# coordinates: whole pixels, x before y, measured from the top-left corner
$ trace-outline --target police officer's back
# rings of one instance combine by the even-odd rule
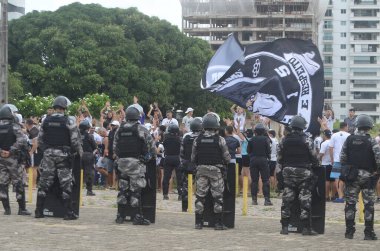
[[[9,200],[8,187],[11,179],[15,189],[17,201],[19,205],[18,215],[30,215],[31,213],[26,209],[25,200],[25,190],[23,184],[23,167],[18,164],[18,157],[21,149],[27,146],[27,142],[22,132],[19,124],[15,122],[14,114],[12,112],[9,106],[5,105],[0,108],[0,198],[5,210],[4,215],[11,215],[11,210]]]
[[[50,187],[53,185],[55,175],[57,174],[62,191],[62,197],[65,210],[64,220],[75,220],[78,216],[73,212],[71,199],[72,187],[72,172],[71,168],[72,154],[76,153],[82,156],[83,151],[81,139],[79,130],[76,124],[76,118],[65,116],[65,111],[70,103],[70,102],[65,96],[58,96],[53,103],[54,113],[44,119],[38,138],[38,145],[44,152],[43,159],[39,169],[41,174],[38,186],[37,205],[36,204],[35,218],[44,218],[43,211],[44,202]]]
[[[85,175],[85,181],[87,192],[87,196],[93,196],[96,194],[92,191],[94,179],[94,163],[95,159],[94,156],[94,152],[97,148],[97,146],[93,136],[89,134],[89,130],[91,126],[88,120],[83,120],[79,125],[80,132],[81,134],[83,151],[82,162],[83,167]]]
[[[356,203],[358,200],[358,195],[360,191],[363,193],[364,206],[365,228],[364,233],[365,235],[364,240],[377,240],[377,238],[373,228],[374,222],[374,214],[375,190],[378,179],[378,174],[380,170],[380,148],[375,139],[371,138],[368,132],[373,126],[373,120],[367,115],[362,114],[356,117],[355,127],[359,129],[352,135],[348,136],[342,148],[340,159],[341,162],[344,167],[345,172],[342,171],[341,177],[345,182],[345,198],[346,202],[345,211],[346,230],[345,237],[349,239],[352,239],[355,232],[355,221]]]
[[[178,200],[181,200],[182,192],[182,174],[180,168],[180,154],[181,140],[179,135],[180,131],[178,126],[175,124],[169,124],[166,132],[164,135],[163,145],[165,150],[164,171],[163,184],[163,197],[166,201],[168,198],[169,182],[171,178],[173,170],[175,170],[176,175],[178,196]]]
[[[180,156],[181,160],[182,178],[182,211],[187,211],[188,189],[188,175],[195,173],[195,165],[191,161],[191,156],[193,147],[193,143],[195,139],[199,136],[202,130],[202,119],[197,117],[190,122],[190,132],[185,134],[181,143]]]
[[[270,146],[270,140],[267,134],[266,127],[262,123],[258,123],[254,129],[255,136],[252,137],[248,142],[247,151],[250,157],[250,171],[252,182],[251,188],[252,200],[253,206],[258,204],[257,200],[258,186],[259,177],[260,175],[263,183],[263,192],[265,199],[264,206],[271,206],[272,204],[270,200],[270,189],[269,176],[270,178],[269,164],[268,162],[270,158],[271,149]]]
[[[140,113],[135,107],[131,106],[126,109],[126,123],[123,123],[117,131],[116,131],[113,144],[114,152],[116,156],[117,170],[119,181],[119,192],[117,197],[118,211],[116,221],[116,223],[121,224],[123,223],[126,216],[126,209],[128,202],[134,210],[132,217],[134,225],[148,225],[151,223],[143,217],[141,195],[142,190],[146,185],[145,172],[146,174],[146,162],[157,155],[153,139],[149,132],[144,126],[139,123]]]
[[[312,141],[305,135],[303,131],[306,127],[306,120],[300,116],[294,116],[290,122],[291,132],[286,135],[279,145],[278,163],[281,167],[284,181],[284,185],[283,200],[281,210],[281,221],[282,227],[281,234],[288,234],[288,227],[290,220],[291,212],[291,208],[296,198],[295,195],[299,193],[301,211],[300,218],[303,229],[302,235],[312,235],[316,234],[311,228],[311,192],[313,188],[313,173],[311,168],[313,164],[318,163],[316,155],[312,148]]]
[[[195,229],[201,229],[203,225],[203,216],[205,201],[208,192],[211,189],[214,202],[214,211],[216,220],[215,229],[218,230],[222,230],[226,229],[223,223],[222,212],[223,214],[223,200],[224,182],[223,178],[226,168],[231,158],[224,138],[220,137],[217,132],[219,128],[219,117],[212,113],[208,113],[203,118],[203,122],[202,124],[205,131],[198,136],[193,145],[191,160],[197,165],[196,182],[197,189],[196,194],[195,208],[196,218]]]

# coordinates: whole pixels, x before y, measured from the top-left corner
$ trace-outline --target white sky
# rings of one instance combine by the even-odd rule
[[[43,10],[50,11],[55,11],[60,7],[75,2],[79,2],[85,4],[96,3],[108,8],[113,8],[117,7],[122,8],[137,7],[139,11],[147,15],[152,16],[156,16],[161,19],[165,19],[174,25],[177,25],[181,30],[181,7],[180,0],[25,0],[26,12],[30,12],[34,10],[43,11]]]

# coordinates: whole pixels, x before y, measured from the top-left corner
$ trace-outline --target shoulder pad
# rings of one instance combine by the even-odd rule
[[[73,116],[68,116],[68,124],[71,125],[75,124],[76,122],[76,118]]]

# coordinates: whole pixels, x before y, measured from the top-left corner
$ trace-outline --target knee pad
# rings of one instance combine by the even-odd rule
[[[117,197],[117,204],[122,205],[127,205],[128,199],[127,201],[127,196],[123,193],[119,192],[118,196]]]
[[[9,195],[8,197],[8,186],[4,185],[0,185],[0,197],[1,201],[3,199],[8,199]]]
[[[119,179],[119,190],[123,191],[128,190],[130,185],[129,180],[123,179]]]
[[[71,191],[63,191],[62,194],[62,199],[65,200],[66,200],[71,198]]]
[[[356,204],[346,204],[345,209],[345,216],[346,220],[354,220],[355,218],[356,208]]]

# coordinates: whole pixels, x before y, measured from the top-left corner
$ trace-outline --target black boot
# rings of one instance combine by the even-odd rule
[[[142,214],[136,214],[134,218],[133,219],[133,225],[150,225],[150,221],[144,218]]]
[[[313,236],[311,235],[316,235],[318,234],[314,231],[313,230],[311,226],[310,221],[311,220],[307,219],[305,220],[301,220],[302,226],[303,226],[302,235],[308,235]]]
[[[365,235],[364,240],[377,240],[377,237],[374,231],[373,224],[375,223],[372,221],[365,221],[365,228],[364,233]]]
[[[198,214],[196,213],[195,225],[195,229],[198,229],[199,230],[203,228],[203,216],[202,214]]]
[[[223,224],[223,220],[222,213],[216,213],[215,216],[216,221],[215,226],[215,230],[227,230],[228,228]]]
[[[85,195],[90,196],[95,196],[96,194],[91,190],[87,190],[87,194]]]
[[[349,239],[353,239],[355,231],[356,231],[355,226],[355,221],[353,220],[346,220],[346,227],[345,238]]]
[[[37,199],[35,213],[35,218],[44,218],[43,210],[44,208],[45,197],[39,196],[37,196]]]
[[[5,211],[4,210],[4,215],[11,215],[11,211],[10,207],[9,198],[5,199],[3,199],[1,200]]]
[[[258,205],[257,197],[256,196],[252,196],[252,205]]]
[[[18,215],[31,215],[31,212],[26,209],[25,195],[25,191],[21,194],[22,198],[18,200],[19,208]]]
[[[63,202],[66,213],[65,212],[64,220],[76,220],[78,219],[78,215],[75,214],[72,208],[72,203],[71,199],[64,199]]]
[[[288,235],[289,231],[288,229],[289,223],[289,219],[287,218],[282,218],[281,221],[282,228],[280,232],[280,234],[287,235]]]
[[[273,205],[269,197],[266,197],[265,199],[264,206],[273,206]]]
[[[118,204],[118,210],[117,217],[115,221],[118,224],[122,224],[125,220],[126,214],[126,210],[127,206],[126,205]]]

